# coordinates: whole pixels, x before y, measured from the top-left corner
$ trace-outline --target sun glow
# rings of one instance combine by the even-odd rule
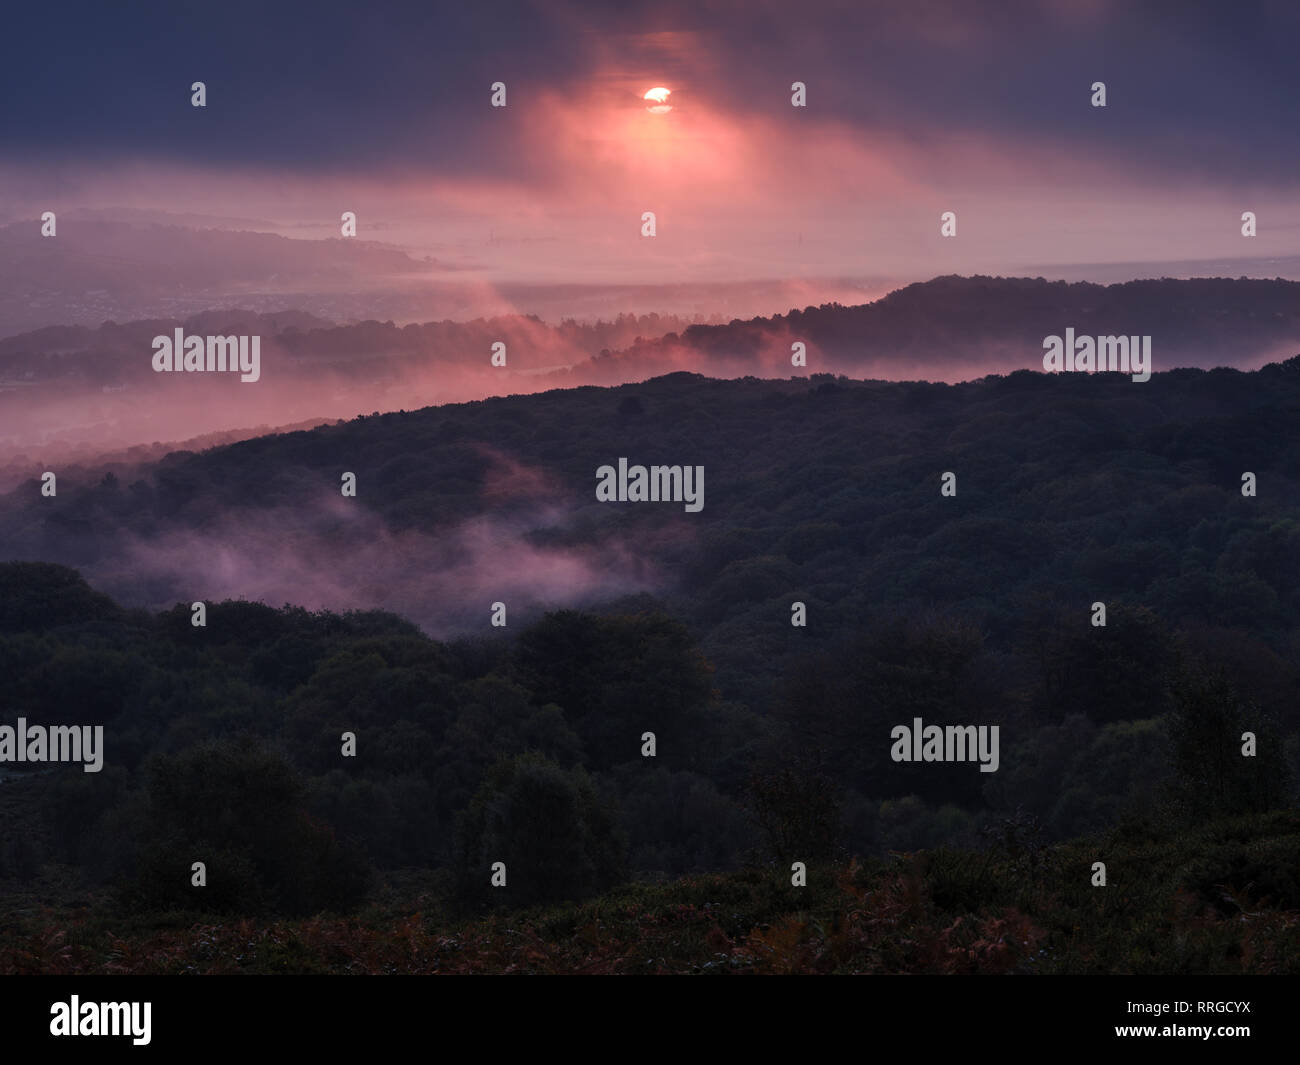
[[[650,113],[662,114],[672,111],[672,105],[668,102],[672,91],[663,87],[654,87],[645,93],[643,98],[650,103],[647,109]]]

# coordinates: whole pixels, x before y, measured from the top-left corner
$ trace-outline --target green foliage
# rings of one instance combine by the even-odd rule
[[[1168,795],[1177,813],[1189,821],[1276,809],[1289,799],[1291,783],[1281,739],[1260,709],[1241,697],[1223,672],[1191,667],[1177,678],[1173,693],[1175,708],[1170,718],[1172,778]],[[1254,733],[1257,753],[1248,757],[1242,752],[1246,732]]]
[[[526,754],[502,760],[494,766],[458,822],[455,867],[457,896],[469,906],[521,907],[585,898],[616,885],[625,877],[625,843],[610,813],[597,797],[593,785],[582,769],[566,770],[537,754]],[[491,867],[500,861],[506,865],[507,881],[504,887],[490,886]]]
[[[1071,714],[1058,724],[1045,724],[1004,753],[1002,767],[983,785],[985,800],[996,810],[1008,811],[1018,807],[1034,812],[1051,838],[1068,838],[1112,824],[1127,812],[1149,811],[1157,802],[1159,786],[1168,774],[1166,719],[1111,723],[1099,727],[1083,714]]]
[[[187,908],[229,913],[312,913],[324,910],[343,912],[354,908],[364,899],[369,873],[359,854],[336,840],[332,831],[306,814],[301,781],[284,759],[248,740],[204,744],[175,757],[160,757],[151,765],[147,792],[148,804],[138,833],[139,871],[124,898],[130,908]],[[198,860],[207,865],[208,887],[191,886],[191,865]]]
[[[836,855],[841,838],[841,802],[835,782],[812,766],[800,764],[755,773],[747,786],[746,807],[762,835],[766,858],[775,860],[780,867],[788,867],[792,861],[823,862]]]
[[[830,821],[854,854],[964,845],[989,821],[1022,806],[1055,841],[1148,814],[1168,777],[1175,823],[1293,803],[1284,768],[1300,769],[1300,569],[1300,421],[1300,361],[1250,373],[1173,371],[1137,389],[1125,380],[1018,373],[955,386],[837,379],[716,381],[680,373],[615,390],[577,389],[367,418],[200,453],[178,453],[136,472],[129,491],[96,477],[60,476],[58,501],[9,496],[0,515],[5,557],[63,559],[126,602],[182,603],[156,614],[119,608],[73,571],[43,563],[0,564],[0,661],[7,718],[106,723],[108,769],[99,777],[31,773],[13,793],[11,820],[33,843],[8,861],[28,888],[61,860],[71,880],[131,875],[112,856],[171,846],[158,860],[188,866],[195,841],[229,859],[222,905],[280,912],[331,902],[320,878],[296,900],[286,882],[333,859],[314,850],[312,822],[383,871],[447,872],[459,860],[454,828],[498,760],[537,751],[563,776],[584,768],[596,793],[616,798],[632,869],[660,875],[735,867],[750,846],[832,855]],[[365,528],[436,539],[466,523],[506,518],[530,540],[586,558],[633,557],[664,591],[533,617],[511,607],[511,629],[443,644],[390,612],[331,613],[245,602],[210,603],[206,629],[191,626],[185,575],[137,577],[119,546],[193,534],[215,515],[257,523],[269,512],[317,515],[321,486],[336,483],[338,454],[364,455],[381,492],[364,494]],[[301,787],[278,798],[294,862],[276,866],[268,829],[253,811],[207,839],[179,784],[176,819],[156,808],[151,759],[183,760],[245,733],[281,758]],[[593,455],[709,455],[707,520],[670,507],[596,507],[589,499]],[[893,763],[888,731],[919,716],[928,724],[999,724],[1001,769]],[[485,439],[504,459],[588,502],[559,517],[529,496],[500,491]],[[744,817],[745,783],[758,771],[802,761],[825,774],[770,788],[764,829]],[[311,537],[321,559],[355,557],[348,523],[305,517],[292,534]],[[1222,668],[1232,692],[1179,678],[1183,661]],[[421,602],[422,623],[459,624],[452,605]],[[962,470],[957,498],[939,496],[936,472]],[[947,281],[967,313],[976,312],[979,288]],[[827,326],[853,318],[834,310],[791,317]],[[1260,475],[1259,497],[1239,495],[1244,469]],[[1257,732],[1258,756],[1240,758],[1240,732]],[[1087,624],[1094,599],[1109,605],[1105,629]],[[808,627],[790,627],[792,600],[808,604]],[[358,735],[357,757],[340,756],[342,732]],[[645,731],[657,734],[657,758],[640,756]]]
[[[889,738],[892,727],[921,718],[926,724],[966,722],[997,723],[1001,718],[979,658],[981,635],[973,626],[956,618],[921,615],[895,618],[841,638],[830,650],[803,658],[782,682],[779,712],[804,756],[818,760],[840,781],[868,781],[877,796],[916,794],[924,799],[971,801],[978,796],[981,776],[968,765],[929,764],[923,768],[891,760]]]
[[[64,567],[44,562],[0,562],[0,632],[38,632],[63,626],[83,626],[90,622],[118,620],[122,611],[106,596],[92,590],[81,575]]]
[[[1025,857],[1034,851],[1032,822],[1013,817],[995,831],[992,845],[980,851],[949,848],[840,865],[811,865],[807,888],[792,888],[787,870],[755,869],[690,877],[663,884],[628,883],[586,900],[468,918],[427,910],[427,884],[411,884],[350,918],[319,917],[303,920],[208,919],[196,925],[189,915],[153,913],[127,923],[99,912],[28,909],[0,928],[0,973],[563,973],[618,974],[686,973],[1035,974],[1295,974],[1300,972],[1300,909],[1296,908],[1294,872],[1300,865],[1300,819],[1286,813],[1222,820],[1183,830],[1141,822],[1039,851],[1032,876]],[[1089,865],[1100,858],[1108,863],[1109,886],[1091,887]],[[1271,877],[1269,898],[1251,885],[1263,872]]]
[[[659,760],[674,767],[692,767],[711,747],[712,726],[706,711],[713,694],[710,666],[699,652],[684,625],[659,611],[603,618],[570,610],[547,614],[520,637],[517,658],[518,675],[537,705],[556,704],[581,740],[594,768],[603,769],[639,758],[642,732],[654,732],[659,741]]]
[[[656,768],[647,773],[641,765],[629,764],[617,776],[621,823],[628,835],[630,867],[646,873],[673,875],[714,871],[735,866],[752,833],[740,801],[722,792],[711,780],[693,771]]]

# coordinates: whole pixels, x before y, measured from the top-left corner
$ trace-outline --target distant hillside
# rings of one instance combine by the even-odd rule
[[[671,316],[619,314],[612,321],[544,323],[535,316],[514,315],[402,326],[370,320],[340,325],[298,310],[265,312],[232,307],[189,315],[85,326],[60,324],[0,340],[0,449],[62,461],[94,450],[109,451],[257,425],[277,425],[502,394],[529,392],[549,387],[545,374],[611,348],[688,326],[688,320]],[[229,374],[159,375],[152,366],[154,336],[172,337],[178,327],[188,336],[260,336],[260,377],[256,384],[243,384]],[[492,366],[493,344],[505,344],[506,366]]]
[[[0,336],[55,324],[97,325],[104,321],[192,313],[200,308],[237,302],[241,294],[310,292],[333,289],[343,292],[371,287],[419,272],[431,276],[446,270],[435,263],[418,261],[397,248],[361,239],[298,240],[267,233],[59,217],[55,237],[42,236],[39,219],[0,226]]]
[[[367,232],[387,232],[363,227],[361,236],[343,239],[335,228],[323,240],[280,235],[269,220],[214,218],[117,207],[111,210],[58,212],[55,236],[44,236],[38,217],[0,226],[0,338],[53,326],[87,326],[168,317],[179,321],[199,313],[241,307],[264,313],[298,310],[332,321],[392,320],[402,323],[539,313],[552,323],[567,318],[612,320],[630,312],[652,316],[659,311],[679,314],[663,330],[642,332],[648,337],[695,322],[724,321],[740,308],[768,311],[798,304],[807,292],[857,294],[866,282],[827,280],[634,285],[624,283],[486,282],[474,254],[461,250],[448,262],[364,237]],[[591,350],[629,345],[638,334],[614,334]],[[884,291],[884,282],[871,281],[867,292]]]
[[[303,311],[232,309],[87,327],[52,327],[0,340],[0,445],[53,461],[95,448],[110,450],[263,424],[285,424],[589,384],[622,384],[682,370],[718,377],[801,377],[826,371],[882,380],[966,380],[1023,369],[1042,370],[1043,338],[1073,328],[1079,335],[1150,335],[1154,369],[1226,366],[1249,370],[1300,351],[1300,282],[1244,280],[1143,281],[1109,286],[1021,279],[949,277],[909,286],[871,304],[847,307],[833,304],[722,325],[691,324],[670,314],[618,315],[608,321],[547,323],[530,314],[406,324],[368,320],[337,325]],[[262,336],[261,379],[254,385],[241,384],[229,375],[153,373],[151,338],[179,327],[196,334]],[[807,368],[791,366],[791,345],[799,341],[807,347]],[[491,362],[498,343],[505,345],[505,366]]]
[[[573,369],[576,377],[611,383],[682,369],[720,377],[748,374],[790,376],[792,342],[806,343],[809,370],[885,379],[965,380],[985,374],[1042,368],[1043,338],[1073,327],[1078,335],[1151,335],[1155,368],[1230,366],[1247,370],[1300,350],[1300,283],[1289,280],[1209,279],[1134,281],[1109,286],[1038,279],[948,276],[904,287],[873,303],[857,306],[831,304],[716,326],[693,326],[682,333],[640,343]]]

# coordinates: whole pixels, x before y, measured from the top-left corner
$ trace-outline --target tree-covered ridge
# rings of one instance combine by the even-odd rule
[[[630,876],[669,876],[786,859],[818,862],[980,840],[982,831],[1020,810],[1052,841],[1143,816],[1181,825],[1286,807],[1300,754],[1296,712],[1300,359],[1252,373],[1173,371],[1141,384],[1115,378],[1018,374],[956,386],[835,380],[717,381],[681,374],[611,390],[591,388],[382,415],[63,480],[52,500],[33,481],[5,499],[0,546],[22,562],[0,565],[0,665],[6,677],[1,721],[106,725],[106,769],[6,770],[1,876],[20,887],[58,867],[142,912],[196,904],[184,872],[201,851],[223,875],[201,904],[222,914],[355,910],[397,869],[431,870],[448,905],[471,909],[513,897],[482,892],[490,853],[519,849],[518,903],[591,896]],[[510,554],[443,640],[389,610],[332,611],[211,599],[204,628],[193,627],[188,582],[267,535],[322,560],[334,580],[354,569],[367,537],[422,538],[432,552],[403,558],[442,567],[452,588],[465,560],[457,532],[490,519],[521,531],[518,543],[649,565],[658,582],[654,594],[611,594],[513,612],[505,630],[489,626],[491,599],[512,600]],[[705,509],[596,502],[595,469],[620,457],[707,467]],[[1000,727],[1001,768],[894,762],[889,731],[914,720]],[[191,545],[190,568],[150,570],[148,551],[170,540]],[[339,496],[342,470],[357,473],[357,497]],[[1258,757],[1238,756],[1243,731],[1257,736]],[[446,617],[448,604],[430,600],[420,623]],[[940,495],[942,472],[957,473],[957,495]],[[794,601],[806,604],[808,627],[790,625]],[[1090,624],[1092,603],[1108,605],[1105,628]],[[1242,472],[1257,476],[1257,495],[1242,495]],[[344,733],[356,735],[356,758],[343,755]]]
[[[619,352],[606,353],[569,371],[584,380],[618,384],[634,373],[651,374],[673,369],[695,369],[714,376],[750,373],[779,376],[789,372],[792,341],[806,343],[810,367],[861,377],[961,380],[988,373],[1040,368],[1044,338],[1072,327],[1081,335],[1150,335],[1159,368],[1228,366],[1251,369],[1283,348],[1293,352],[1300,343],[1300,284],[1292,281],[1213,278],[1138,280],[1108,285],[1027,278],[950,275],[910,284],[871,303],[851,306],[833,303],[718,325],[701,324],[656,338],[648,337]]]
[[[849,381],[845,379],[715,381],[681,374],[611,390],[587,388],[378,415],[312,431],[267,437],[62,484],[57,499],[42,499],[35,479],[7,497],[0,515],[0,554],[73,564],[121,600],[158,605],[189,599],[214,545],[250,559],[277,548],[308,555],[346,589],[345,604],[397,609],[434,631],[482,631],[491,600],[512,601],[518,567],[495,565],[479,596],[466,599],[459,589],[478,544],[463,541],[485,518],[510,532],[508,547],[576,561],[590,580],[577,606],[623,595],[633,576],[691,626],[718,671],[723,694],[759,708],[771,706],[772,684],[793,655],[869,624],[878,612],[955,610],[1004,647],[1018,639],[1071,640],[1075,622],[1094,600],[1150,609],[1166,627],[1249,632],[1263,655],[1280,653],[1300,622],[1300,564],[1296,547],[1300,470],[1300,362],[1292,360],[1254,373],[1175,371],[1141,384],[1109,376],[1017,374],[954,386]],[[707,475],[705,509],[596,502],[595,470],[623,455],[633,461],[703,464]],[[368,545],[386,534],[385,551],[401,564],[406,579],[361,581],[352,574]],[[354,471],[359,493],[340,510],[339,477]],[[808,629],[789,632],[790,603],[808,604]],[[958,495],[942,498],[938,480],[945,470],[957,474]],[[1260,481],[1255,498],[1240,494],[1245,471]],[[1057,697],[1061,678],[1043,676],[1039,685]],[[164,566],[158,561],[163,541],[177,545]],[[447,575],[435,588],[419,584],[432,573]],[[556,604],[542,594],[531,614]],[[1085,700],[1076,684],[1063,698]]]

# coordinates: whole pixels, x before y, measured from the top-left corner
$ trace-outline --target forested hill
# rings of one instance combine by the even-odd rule
[[[1149,337],[1149,369],[1159,372],[1181,367],[1254,369],[1300,351],[1300,282],[1214,279],[1138,281],[1108,286],[1018,278],[942,277],[895,291],[876,302],[856,306],[826,305],[721,325],[690,324],[680,316],[620,315],[614,321],[547,323],[531,315],[405,325],[371,320],[335,325],[299,311],[213,310],[194,315],[83,327],[59,326],[0,340],[0,490],[13,485],[23,459],[68,462],[72,457],[265,425],[280,426],[382,411],[589,385],[613,386],[683,371],[718,378],[753,376],[776,378],[829,372],[861,379],[956,382],[1043,368],[1046,337]],[[172,374],[153,370],[154,338],[173,337],[177,328],[187,336],[258,336],[260,356],[257,382],[243,382],[240,374]]]
[[[956,385],[813,379],[715,381],[683,373],[609,390],[590,387],[379,415],[108,471],[66,471],[54,499],[42,496],[36,475],[0,505],[0,557],[61,562],[81,569],[96,586],[124,602],[158,607],[201,598],[242,597],[316,607],[392,609],[436,633],[485,631],[492,602],[505,602],[519,621],[556,606],[588,605],[640,593],[658,594],[697,629],[729,695],[763,705],[787,656],[860,627],[881,612],[938,608],[961,610],[999,640],[1034,627],[1033,613],[1059,605],[1075,616],[1096,600],[1147,606],[1167,623],[1245,629],[1280,647],[1300,624],[1300,358],[1252,372],[1182,370],[1138,384],[1121,375],[1048,375],[1026,372]],[[704,509],[692,514],[680,503],[599,502],[596,470],[622,457],[633,463],[704,466]],[[791,632],[791,601],[807,603],[809,625]],[[939,493],[944,472],[956,475],[956,496]],[[343,474],[356,474],[356,498],[342,496]],[[1257,495],[1242,496],[1244,473],[1255,475]]]
[[[553,384],[615,384],[683,369],[718,377],[751,374],[785,377],[791,373],[791,342],[806,343],[809,371],[891,379],[961,379],[1042,367],[1043,339],[1072,327],[1078,335],[1151,336],[1154,369],[1227,366],[1247,370],[1300,350],[1300,281],[1218,278],[1142,280],[1109,285],[1024,278],[943,276],[905,286],[872,303],[849,306],[832,303],[724,324],[695,324],[674,315],[620,315],[611,322],[548,324],[532,314],[403,325],[369,320],[339,325],[293,309],[261,314],[235,309],[213,310],[185,317],[51,327],[0,339],[0,382],[17,382],[30,389],[52,384],[65,391],[79,384],[152,390],[164,381],[151,371],[152,338],[181,326],[187,334],[257,334],[262,337],[265,381],[301,387],[326,374],[368,394],[378,382],[439,384],[438,378],[472,374],[465,394],[527,390],[515,374],[534,375]],[[507,345],[508,363],[496,368],[489,360],[494,340]]]
[[[1022,810],[1049,836],[1063,838],[1175,800],[1179,816],[1193,819],[1274,809],[1291,801],[1287,770],[1300,769],[1300,357],[1253,372],[1177,370],[1137,384],[1122,376],[1026,373],[956,385],[867,382],[825,377],[725,382],[682,373],[610,390],[591,387],[411,411],[260,438],[139,467],[56,473],[57,494],[42,495],[40,471],[0,502],[0,655],[5,721],[105,723],[106,767],[102,774],[25,775],[15,825],[44,810],[58,825],[0,854],[0,874],[65,860],[101,875],[183,886],[138,905],[174,905],[184,885],[162,874],[201,844],[239,873],[239,897],[205,896],[235,910],[355,905],[368,867],[433,866],[468,876],[497,832],[541,837],[524,815],[504,828],[488,816],[508,799],[521,812],[543,793],[566,811],[554,845],[585,848],[554,888],[572,898],[617,881],[624,862],[643,873],[734,867],[757,845],[762,853],[833,856],[969,840],[994,817]],[[912,722],[998,726],[999,768],[894,762],[891,729]],[[703,502],[600,502],[598,470],[627,462],[703,467]],[[214,802],[262,834],[211,837]],[[1223,758],[1247,729],[1259,739],[1258,758]],[[339,760],[345,731],[362,736],[364,758]],[[192,626],[192,603],[207,604],[205,627]],[[654,760],[641,756],[642,736],[657,735]],[[353,856],[327,848],[329,825]]]
[[[1155,368],[1230,366],[1249,370],[1300,349],[1300,283],[1291,281],[1212,278],[1139,280],[1109,285],[1036,279],[953,275],[909,285],[874,302],[856,306],[831,304],[721,325],[698,325],[578,364],[569,372],[581,379],[614,384],[637,376],[683,369],[719,376],[750,373],[787,375],[791,364],[791,343],[805,342],[809,369],[867,377],[958,381],[990,373],[1040,368],[1044,338],[1073,327],[1077,335],[1150,335]]]

